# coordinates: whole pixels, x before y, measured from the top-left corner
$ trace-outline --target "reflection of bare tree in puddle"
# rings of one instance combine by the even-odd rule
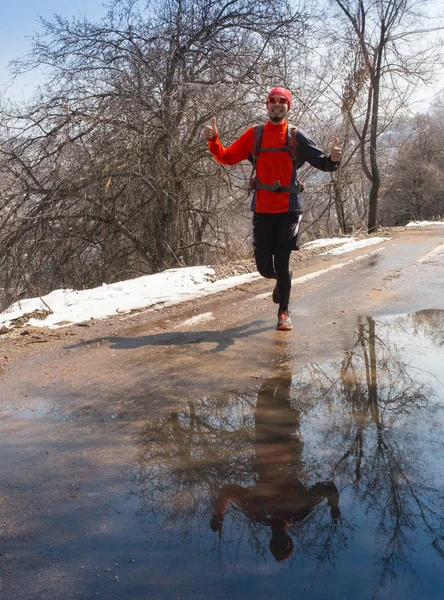
[[[237,569],[239,542],[247,542],[257,558],[269,556],[268,544],[273,539],[271,550],[277,560],[286,559],[294,545],[292,562],[302,555],[310,557],[313,570],[333,564],[338,553],[357,540],[357,526],[372,535],[380,575],[377,579],[381,585],[403,570],[414,572],[414,548],[418,543],[431,545],[439,556],[443,556],[444,502],[442,491],[433,479],[433,465],[424,463],[423,454],[433,460],[429,439],[418,423],[429,422],[438,409],[426,373],[413,367],[416,351],[408,358],[403,343],[415,347],[415,331],[430,332],[430,314],[426,326],[422,317],[396,322],[377,322],[370,318],[360,320],[354,347],[339,362],[305,367],[294,375],[290,388],[290,375],[264,382],[259,390],[190,402],[185,410],[171,414],[145,428],[144,441],[137,472],[138,494],[142,501],[142,512],[150,516],[162,536],[168,529],[173,540],[207,536],[210,522],[213,529],[223,534],[219,544],[221,566],[224,572]],[[337,485],[340,490],[343,518],[339,519]]]
[[[316,395],[330,406],[333,424],[324,432],[324,443],[345,448],[345,452],[331,463],[332,471],[343,487],[352,485],[356,497],[365,507],[366,513],[374,519],[376,540],[379,550],[378,562],[381,566],[381,585],[388,576],[395,576],[400,569],[414,573],[412,559],[416,536],[423,530],[438,555],[443,557],[444,527],[442,492],[429,482],[421,460],[422,437],[407,436],[402,433],[409,420],[423,419],[433,411],[431,386],[419,382],[419,371],[403,359],[403,349],[392,340],[393,325],[381,324],[377,326],[372,317],[360,321],[355,348],[346,353],[341,364],[324,370],[317,366],[311,366],[301,373],[301,387],[307,379],[313,382],[311,402],[316,402]],[[401,323],[399,327],[405,330],[406,324]]]
[[[430,309],[419,311],[410,315],[413,329],[415,334],[422,334],[428,337],[438,346],[444,346],[444,310],[434,310]]]
[[[285,373],[283,377],[267,380],[258,392],[239,395],[230,394],[218,400],[207,399],[190,404],[187,412],[173,413],[161,421],[145,428],[144,451],[140,458],[138,473],[139,495],[142,499],[143,511],[163,521],[162,527],[174,529],[174,535],[185,536],[192,530],[210,526],[221,535],[225,512],[230,507],[231,529],[236,531],[235,536],[241,536],[243,531],[248,531],[248,543],[257,555],[265,555],[266,540],[271,537],[270,550],[276,560],[286,560],[293,550],[292,536],[298,539],[297,550],[316,554],[319,560],[331,560],[335,552],[333,540],[342,536],[341,527],[335,524],[340,514],[338,503],[339,494],[333,481],[323,481],[310,485],[310,470],[303,462],[303,443],[300,432],[300,412],[290,404],[291,373]],[[324,507],[325,498],[329,507],[330,518]]]
[[[252,460],[251,445],[254,433],[252,426],[252,409],[255,399],[247,394],[241,396],[227,395],[217,400],[207,399],[188,403],[188,409],[178,413],[173,413],[162,419],[146,426],[144,433],[144,450],[139,459],[138,478],[138,494],[142,500],[142,510],[164,519],[164,526],[180,530],[182,535],[186,535],[198,523],[193,523],[193,519],[200,516],[207,521],[216,489],[235,473],[243,480],[250,477]]]

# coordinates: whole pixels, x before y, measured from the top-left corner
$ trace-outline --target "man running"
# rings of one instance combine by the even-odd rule
[[[281,87],[275,87],[268,95],[267,101],[268,123],[250,128],[228,147],[224,147],[219,139],[215,117],[204,129],[210,152],[218,163],[226,165],[233,165],[248,159],[255,166],[256,176],[252,181],[252,188],[254,192],[251,208],[253,212],[253,248],[258,271],[263,277],[277,280],[272,295],[274,303],[279,304],[277,330],[292,330],[292,325],[289,313],[289,304],[291,288],[291,275],[289,264],[291,252],[297,249],[297,236],[302,213],[300,194],[302,188],[297,179],[297,170],[306,162],[323,171],[334,171],[338,169],[342,153],[336,138],[328,156],[300,129],[288,124],[286,117],[291,107],[292,100],[291,91]]]

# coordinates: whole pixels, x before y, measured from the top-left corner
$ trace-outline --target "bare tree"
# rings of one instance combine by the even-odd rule
[[[444,159],[442,150],[444,143],[444,129],[441,115],[435,114],[418,115],[409,121],[408,126],[411,133],[402,144],[390,171],[387,183],[382,195],[381,215],[386,225],[404,225],[411,220],[417,220],[441,218],[443,214],[444,186]]]
[[[368,232],[376,231],[378,224],[378,200],[381,184],[381,176],[378,155],[378,137],[387,127],[394,114],[406,105],[407,100],[415,85],[429,81],[437,60],[437,45],[425,43],[428,34],[442,28],[442,22],[428,28],[425,15],[418,9],[427,5],[428,1],[398,0],[333,0],[339,11],[341,26],[335,35],[337,40],[348,49],[343,59],[349,58],[347,78],[342,100],[342,107],[359,142],[362,169],[370,184],[368,215]]]
[[[217,209],[221,194],[213,182],[220,169],[210,161],[200,133],[204,123],[217,111],[223,124],[225,114],[236,109],[234,119],[225,127],[234,133],[251,122],[258,96],[281,69],[278,59],[283,41],[303,34],[305,26],[302,9],[294,9],[284,0],[267,0],[252,4],[246,1],[174,0],[167,3],[135,3],[128,0],[116,0],[101,24],[56,18],[43,22],[43,33],[36,37],[30,57],[15,64],[16,73],[44,65],[49,77],[44,91],[24,108],[3,110],[0,121],[3,125],[1,165],[4,181],[15,182],[5,189],[5,204],[0,215],[1,268],[9,282],[16,281],[14,293],[22,288],[47,290],[56,285],[90,285],[204,260],[207,248],[220,246]],[[25,262],[30,265],[24,281],[19,272]]]

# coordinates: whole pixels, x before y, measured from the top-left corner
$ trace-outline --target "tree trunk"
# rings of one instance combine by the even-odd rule
[[[370,165],[372,177],[372,182],[369,199],[368,233],[376,232],[378,227],[377,220],[377,216],[378,198],[380,186],[380,176],[377,158],[377,145],[378,127],[379,105],[380,82],[381,78],[381,67],[386,29],[384,20],[381,20],[380,38],[374,71],[371,78],[373,90],[372,107],[370,134]]]
[[[378,197],[380,185],[379,178],[373,181],[372,184],[369,197],[369,203],[368,226],[368,234],[376,232],[378,228],[377,219]]]
[[[340,180],[339,178],[340,176],[338,172],[338,180],[335,186],[335,201],[336,213],[339,227],[342,234],[347,234],[347,227],[345,217],[342,195],[340,187]]]

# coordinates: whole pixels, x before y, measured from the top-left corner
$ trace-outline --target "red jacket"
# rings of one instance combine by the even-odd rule
[[[299,127],[296,134],[298,157],[294,166],[288,152],[269,152],[259,153],[256,165],[257,180],[262,184],[270,185],[279,180],[282,186],[288,186],[296,182],[291,180],[296,178],[296,169],[307,161],[313,166],[324,171],[335,171],[339,166],[339,162],[335,163],[323,152],[315,144]],[[252,156],[254,144],[254,127],[251,127],[227,148],[222,145],[217,134],[212,140],[208,140],[208,146],[211,153],[218,163],[226,165],[234,165]],[[256,190],[252,205],[252,211],[266,213],[281,213],[302,209],[299,194],[286,192],[274,192],[267,190]],[[275,124],[269,121],[264,124],[262,137],[261,148],[272,148],[285,147],[287,140],[287,122],[285,119],[283,123]]]

